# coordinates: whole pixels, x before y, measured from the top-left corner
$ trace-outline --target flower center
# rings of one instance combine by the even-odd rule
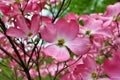
[[[90,35],[91,31],[89,30],[88,29],[85,33],[86,35]]]
[[[63,46],[65,42],[64,39],[59,39],[57,45],[61,47]]]
[[[120,15],[117,19],[117,21],[120,21]]]
[[[28,32],[27,36],[30,37],[34,34],[32,32]]]
[[[117,16],[115,13],[113,16],[114,21],[115,19],[116,21]]]
[[[97,77],[97,75],[94,71],[91,75],[91,76],[93,79]]]

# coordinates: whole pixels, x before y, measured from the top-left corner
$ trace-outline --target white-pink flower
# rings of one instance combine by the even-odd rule
[[[33,15],[31,21],[29,22],[30,21],[27,22],[25,18],[21,15],[18,15],[16,19],[15,27],[11,27],[7,30],[6,34],[9,36],[13,37],[22,38],[32,37],[36,35],[38,33],[40,24],[40,16],[38,14],[34,14],[36,15]]]
[[[78,37],[77,36],[79,32],[79,27],[78,23],[74,20],[68,21],[64,19],[60,19],[54,24],[50,23],[46,23],[44,28],[45,29],[41,30],[41,35],[43,40],[48,41],[46,42],[50,43],[50,45],[44,48],[44,53],[49,56],[51,56],[57,60],[58,61],[65,61],[69,59],[70,58],[70,54],[68,49],[70,49],[73,53],[77,54],[82,55],[88,52],[89,48],[89,40],[88,38]]]
[[[101,36],[111,37],[112,33],[110,29],[106,27],[101,26],[103,25],[103,21],[101,20],[97,20],[91,17],[87,17],[87,20],[83,22],[86,24],[82,27],[80,27],[80,31],[79,32],[85,35],[93,35],[91,36],[96,35],[98,36],[99,34],[100,36],[103,35]]]

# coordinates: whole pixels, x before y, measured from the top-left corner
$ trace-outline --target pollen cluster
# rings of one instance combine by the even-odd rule
[[[63,46],[65,42],[64,39],[59,39],[57,45],[61,47]]]

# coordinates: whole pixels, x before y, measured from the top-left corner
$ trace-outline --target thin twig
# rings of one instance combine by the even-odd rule
[[[63,71],[69,67],[73,65],[79,61],[82,57],[81,55],[76,61],[69,65],[62,68],[55,76],[53,80],[56,80],[57,76]]]
[[[53,18],[52,23],[56,22],[55,21],[58,17],[61,12],[63,7],[64,7],[65,1],[66,0],[63,0],[63,1],[55,17]]]

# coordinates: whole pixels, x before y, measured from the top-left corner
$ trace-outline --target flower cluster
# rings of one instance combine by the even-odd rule
[[[80,16],[76,14],[72,13],[67,14],[64,18],[59,18],[60,11],[61,11],[66,2],[63,0],[0,0],[0,9],[3,15],[0,19],[0,65],[7,65],[7,66],[15,77],[21,80],[40,80],[48,78],[52,80],[120,80],[120,38],[120,4],[119,2],[113,5],[109,5],[105,13],[96,13],[88,15],[86,14]],[[54,7],[58,4],[62,4],[59,9],[57,14],[56,13],[51,16],[43,16],[42,11],[48,7]],[[4,73],[5,69],[0,67],[0,74]]]

